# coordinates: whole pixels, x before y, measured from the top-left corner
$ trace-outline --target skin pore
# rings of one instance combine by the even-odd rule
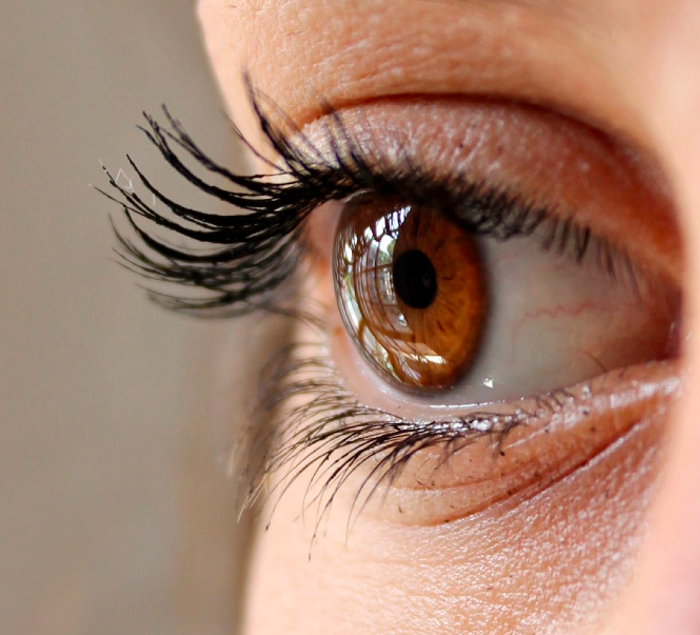
[[[306,485],[301,479],[283,497],[267,532],[262,525],[252,564],[245,626],[247,635],[384,633],[400,635],[441,634],[591,633],[649,635],[700,633],[700,497],[699,354],[695,338],[684,340],[685,388],[678,402],[637,411],[620,437],[534,495],[510,499],[445,524],[398,522],[374,512],[359,516],[348,535],[346,528],[352,495],[339,497],[308,560],[314,522],[299,517]],[[646,209],[624,223],[641,228],[629,235],[639,252],[657,246],[658,265],[683,284],[685,333],[693,333],[699,325],[700,265],[696,249],[686,248],[685,264],[668,244],[700,245],[700,21],[700,4],[686,0],[200,0],[199,12],[213,66],[229,109],[250,139],[258,132],[241,81],[244,66],[255,84],[303,129],[324,115],[324,98],[340,110],[407,96],[466,96],[470,98],[520,100],[566,116],[629,144],[662,166],[676,210]],[[410,492],[418,506],[425,492]],[[663,252],[676,254],[670,265]]]

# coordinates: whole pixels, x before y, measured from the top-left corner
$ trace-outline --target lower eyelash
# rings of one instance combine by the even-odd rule
[[[415,421],[407,420],[382,410],[363,405],[345,388],[326,347],[319,338],[318,342],[293,344],[278,353],[266,365],[257,400],[264,424],[249,432],[250,443],[238,445],[238,455],[254,456],[255,463],[248,463],[244,476],[249,488],[243,500],[243,508],[252,507],[263,494],[274,509],[289,487],[304,474],[310,474],[302,512],[315,507],[317,528],[330,509],[339,490],[356,473],[362,474],[360,485],[354,492],[354,502],[349,514],[359,513],[380,489],[390,487],[402,473],[411,459],[423,450],[441,448],[440,458],[435,464],[435,471],[445,466],[456,453],[479,440],[488,437],[495,459],[509,433],[516,427],[560,410],[576,398],[563,389],[537,398],[533,410],[522,408],[508,414],[474,410],[468,416]],[[282,475],[273,487],[267,486],[273,475]],[[321,323],[319,319],[313,326],[317,329]]]

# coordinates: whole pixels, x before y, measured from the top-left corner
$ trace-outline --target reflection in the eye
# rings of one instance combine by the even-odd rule
[[[408,389],[450,388],[457,381],[473,359],[481,337],[486,305],[485,281],[474,242],[466,232],[438,211],[397,203],[385,213],[377,214],[373,206],[355,202],[348,205],[336,243],[334,263],[336,292],[342,318],[365,358],[382,374]]]

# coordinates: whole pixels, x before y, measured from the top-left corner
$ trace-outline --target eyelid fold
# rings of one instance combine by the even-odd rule
[[[456,209],[460,198],[469,193],[465,183],[491,197],[504,197],[493,205],[546,210],[563,221],[572,220],[581,228],[589,227],[642,266],[657,272],[677,286],[681,285],[684,262],[682,246],[669,184],[653,159],[622,140],[615,140],[583,124],[533,106],[465,98],[435,99],[427,95],[391,100],[382,100],[344,110],[341,125],[347,129],[353,142],[378,164],[399,170],[413,162],[429,174],[441,177],[458,195],[446,204]],[[323,118],[305,126],[303,133],[331,162],[333,153],[330,131],[336,123]],[[433,202],[423,200],[411,193],[416,203]],[[630,235],[629,226],[636,228]]]

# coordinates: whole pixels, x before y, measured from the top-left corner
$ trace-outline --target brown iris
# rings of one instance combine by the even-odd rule
[[[360,195],[348,203],[341,219],[335,243],[334,259],[335,287],[341,315],[351,337],[365,358],[385,376],[404,387],[412,389],[435,389],[451,387],[457,382],[475,357],[482,333],[486,306],[485,280],[474,240],[467,232],[441,212],[430,207],[404,204],[399,201],[381,201]]]

